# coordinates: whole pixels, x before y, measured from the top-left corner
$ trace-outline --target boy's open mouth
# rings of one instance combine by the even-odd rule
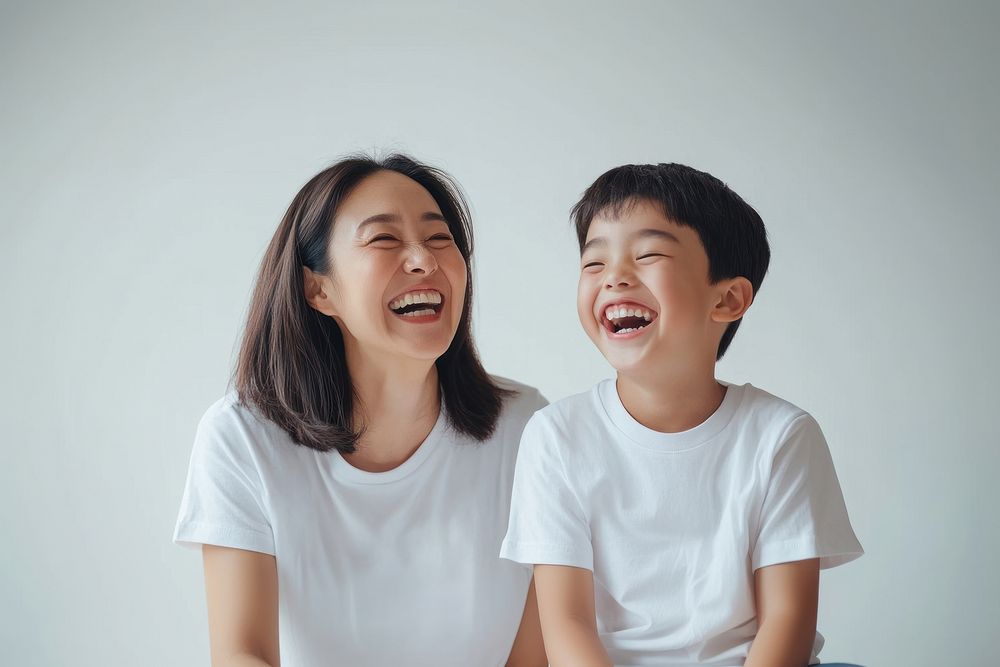
[[[392,300],[388,305],[389,309],[397,315],[406,318],[417,318],[435,316],[440,312],[443,306],[444,298],[442,294],[436,290],[420,290],[406,293]]]
[[[602,318],[602,324],[608,332],[618,335],[623,335],[636,332],[648,326],[657,317],[657,313],[644,306],[632,303],[616,304],[605,308]]]

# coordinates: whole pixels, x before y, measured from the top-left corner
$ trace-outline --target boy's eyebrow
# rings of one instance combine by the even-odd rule
[[[667,231],[653,228],[646,228],[636,233],[636,236],[643,238],[647,238],[651,237],[669,241],[680,244],[680,241],[677,236]]]
[[[646,228],[634,233],[633,237],[642,238],[656,238],[680,244],[681,243],[677,236],[667,231],[653,228]],[[589,249],[593,247],[607,245],[607,240],[603,237],[595,237],[586,242],[582,249],[581,254]]]

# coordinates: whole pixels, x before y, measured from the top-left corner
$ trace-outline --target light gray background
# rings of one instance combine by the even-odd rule
[[[583,390],[610,372],[577,325],[574,304],[577,257],[567,211],[587,184],[606,168],[626,162],[681,161],[717,174],[757,208],[769,227],[775,255],[770,274],[718,376],[753,383],[812,410],[826,431],[865,558],[823,576],[820,627],[829,639],[824,656],[876,665],[981,665],[993,661],[1000,598],[997,471],[997,226],[1000,10],[985,3],[548,3],[498,8],[418,3],[165,3],[6,3],[0,9],[0,263],[2,458],[0,465],[0,645],[8,665],[206,665],[207,633],[199,555],[170,543],[195,426],[203,410],[225,391],[256,265],[287,203],[307,178],[346,151],[403,149],[456,175],[473,205],[477,233],[475,330],[488,369],[539,386],[552,400]]]

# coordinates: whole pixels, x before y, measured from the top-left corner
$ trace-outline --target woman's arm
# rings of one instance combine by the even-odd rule
[[[755,588],[758,624],[758,631],[749,652],[745,667],[803,667],[808,664],[816,633],[819,579],[819,559],[812,559],[760,568],[755,573]]]
[[[528,590],[522,619],[508,659],[505,667],[546,667],[548,664],[543,643],[533,578]]]
[[[245,550],[207,545],[203,545],[203,553],[212,667],[280,667],[278,645],[278,591],[276,561],[273,556]]]
[[[537,594],[540,619],[546,653],[552,667],[611,667],[612,663],[599,639],[596,623],[595,598],[592,571],[585,569],[567,566],[547,565],[535,565],[534,578]]]

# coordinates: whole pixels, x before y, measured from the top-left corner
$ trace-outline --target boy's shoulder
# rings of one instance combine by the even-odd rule
[[[615,382],[607,379],[586,391],[559,399],[537,410],[528,421],[521,436],[520,450],[550,463],[556,460],[562,461],[564,467],[569,461],[576,467],[603,469],[598,465],[592,465],[607,450],[605,446],[610,430],[599,393],[605,382]]]
[[[730,414],[728,428],[739,432],[752,431],[763,439],[780,440],[792,425],[802,421],[815,422],[811,415],[804,409],[789,401],[749,383],[741,384],[724,383],[733,394],[734,404]],[[589,390],[560,399],[543,408],[537,412],[534,419],[559,433],[574,434],[584,430],[591,433],[598,422],[607,423],[610,419],[608,404],[612,404],[612,413],[616,389],[614,379],[607,379],[599,382]]]
[[[791,441],[796,441],[802,438],[809,442],[816,442],[824,437],[818,423],[810,413],[790,401],[747,383],[738,387],[730,386],[730,390],[737,388],[742,394],[739,408],[734,415],[731,429],[732,437],[757,451],[758,455],[773,456]]]
[[[805,410],[790,401],[746,382],[742,385],[728,385],[731,389],[735,388],[743,393],[742,402],[743,412],[765,421],[786,422],[792,421],[808,414]]]
[[[740,394],[741,412],[752,414],[761,420],[783,422],[791,421],[808,413],[797,405],[749,383],[740,385],[723,382],[730,390],[734,390]],[[615,390],[614,386],[615,380],[611,378],[600,381],[588,390],[554,401],[538,412],[550,419],[559,421],[577,419],[581,416],[604,412],[604,404]]]
[[[614,383],[613,379],[607,379],[599,382],[588,390],[562,398],[551,403],[538,411],[535,416],[537,420],[545,422],[560,429],[580,424],[595,418],[599,419],[603,413],[603,406],[601,398],[602,392],[606,390],[608,383]]]
[[[811,432],[819,431],[818,425],[808,412],[791,402],[748,383],[742,385],[724,383],[728,388],[727,399],[713,418],[715,426],[708,426],[711,437],[722,437],[742,444],[762,454],[773,454],[792,433],[802,427]],[[571,447],[576,453],[594,446],[603,449],[602,444],[608,438],[622,436],[623,427],[634,436],[637,429],[652,435],[637,423],[621,424],[622,420],[632,421],[616,403],[615,379],[605,379],[586,391],[560,399],[538,410],[530,421],[531,431],[548,441],[548,446]]]

